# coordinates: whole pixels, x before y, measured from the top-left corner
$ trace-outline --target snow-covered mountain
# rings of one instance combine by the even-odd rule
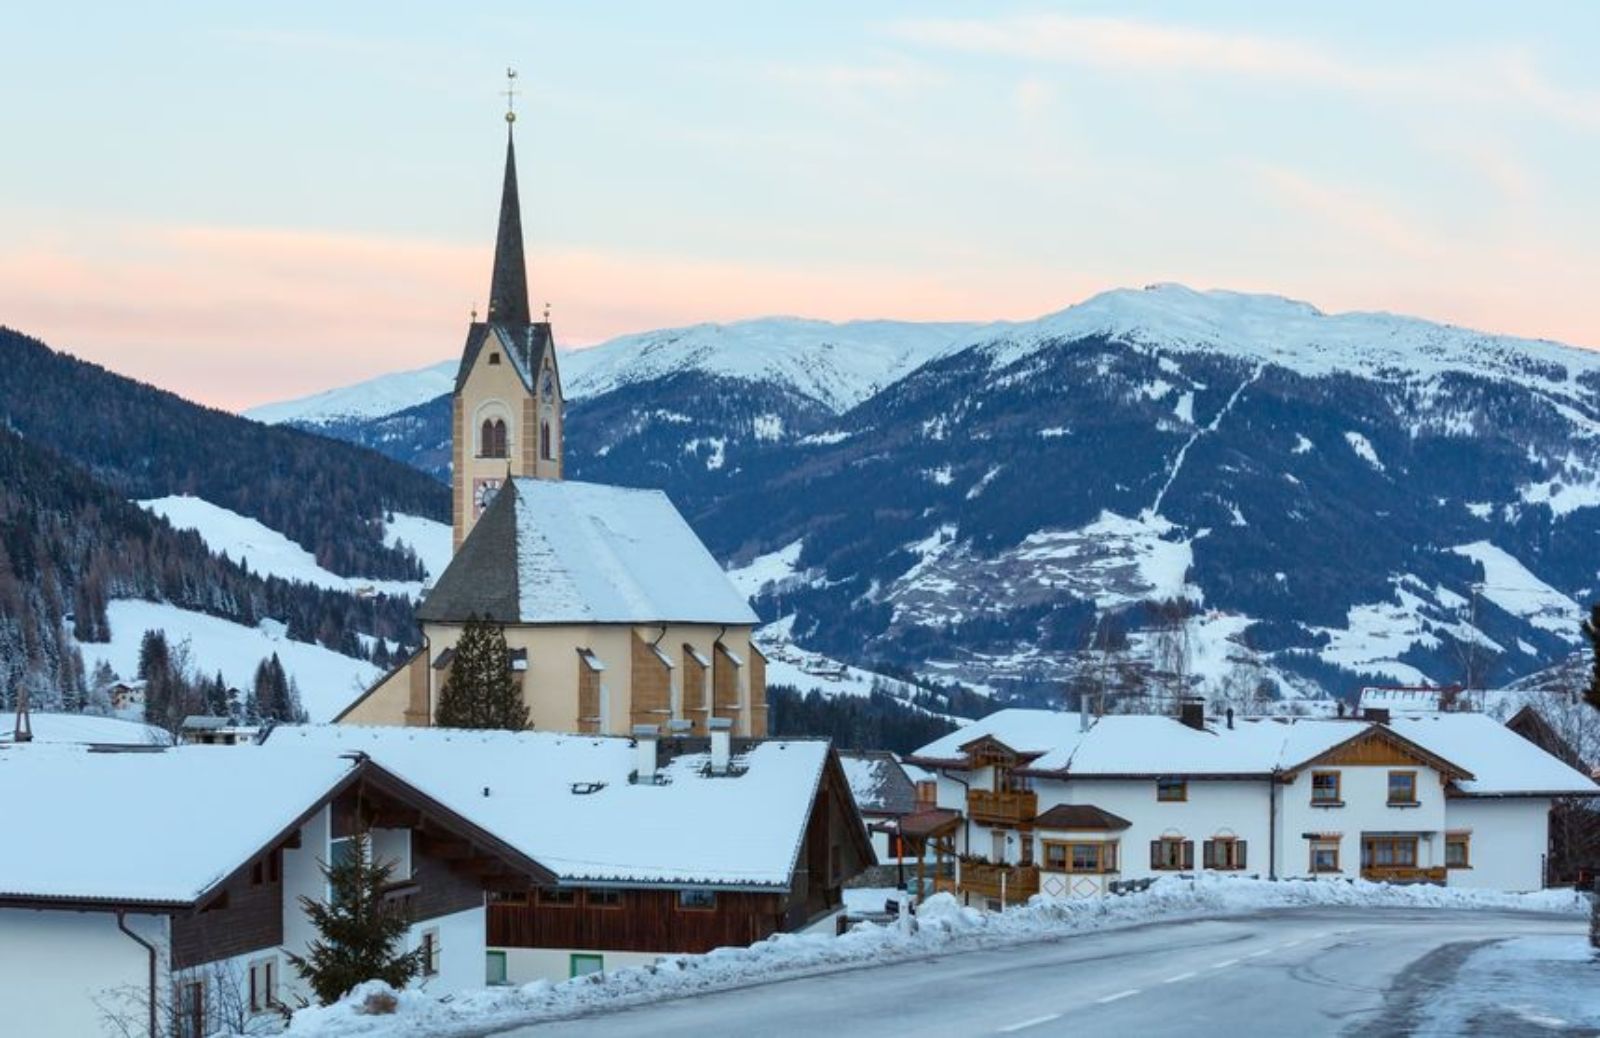
[[[1111,615],[1118,651],[1148,670],[1172,647],[1170,600],[1187,600],[1185,666],[1202,691],[1264,684],[1285,695],[1351,690],[1362,681],[1504,681],[1564,658],[1578,641],[1577,617],[1600,588],[1600,354],[1559,344],[1496,336],[1391,314],[1329,314],[1285,298],[1162,286],[1108,292],[1036,321],[906,331],[906,325],[853,325],[855,336],[886,336],[861,364],[818,368],[818,340],[788,320],[639,336],[566,373],[576,391],[566,446],[576,477],[666,488],[725,561],[775,570],[757,601],[807,648],[854,662],[885,662],[996,689],[1027,688],[1053,695],[1089,662],[1083,650],[1097,621]],[[449,414],[437,401],[339,433],[408,460],[439,459]],[[835,375],[843,370],[871,385],[854,402]]]
[[[693,372],[755,384],[778,386],[838,413],[850,408],[983,326],[974,324],[865,321],[839,323],[788,317],[773,317],[723,324],[712,323],[626,335],[592,347],[560,351],[564,388],[569,400],[597,397],[628,385]],[[303,398],[263,405],[243,412],[245,416],[265,423],[316,426],[378,418],[421,405],[451,391],[458,361],[450,360],[416,370],[384,375]]]
[[[456,359],[409,371],[384,374],[368,380],[301,398],[262,405],[244,411],[243,416],[267,424],[295,424],[313,426],[338,421],[374,419],[400,411],[451,392],[458,365]]]

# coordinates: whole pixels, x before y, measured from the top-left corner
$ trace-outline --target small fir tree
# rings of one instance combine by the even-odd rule
[[[471,615],[457,644],[449,675],[441,691],[437,719],[439,726],[460,728],[521,730],[528,726],[529,712],[510,666],[510,655],[506,645],[503,626]]]
[[[307,956],[289,955],[289,961],[303,980],[307,981],[321,1004],[332,1004],[360,983],[376,979],[399,989],[422,971],[425,949],[400,952],[410,921],[401,901],[384,898],[395,863],[370,860],[370,843],[365,832],[356,833],[349,853],[342,861],[321,865],[331,893],[326,903],[300,896],[300,904],[320,936],[310,943]]]

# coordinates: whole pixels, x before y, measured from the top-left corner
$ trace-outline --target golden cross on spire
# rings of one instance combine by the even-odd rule
[[[506,71],[507,85],[504,93],[507,98],[507,110],[505,118],[508,123],[514,123],[516,117],[514,109],[514,101],[516,93],[515,84],[517,73],[515,69],[508,67]]]

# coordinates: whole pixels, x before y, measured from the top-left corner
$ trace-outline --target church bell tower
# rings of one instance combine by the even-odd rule
[[[523,242],[514,143],[515,70],[507,70],[507,135],[504,177],[487,310],[482,321],[473,313],[453,393],[452,448],[453,547],[458,549],[505,480],[512,477],[562,479],[564,401],[547,306],[537,322],[531,310]]]

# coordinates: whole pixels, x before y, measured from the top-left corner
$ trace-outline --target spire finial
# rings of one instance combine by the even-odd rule
[[[549,302],[545,302],[543,308],[543,317],[545,323],[549,323],[551,309],[551,305]]]
[[[508,124],[514,123],[516,119],[514,108],[514,100],[517,92],[515,88],[515,81],[517,77],[517,71],[509,66],[506,71],[507,86],[504,93],[507,98],[507,110],[504,118]]]
[[[471,321],[476,323],[478,314],[475,301],[473,302],[471,309]]]

